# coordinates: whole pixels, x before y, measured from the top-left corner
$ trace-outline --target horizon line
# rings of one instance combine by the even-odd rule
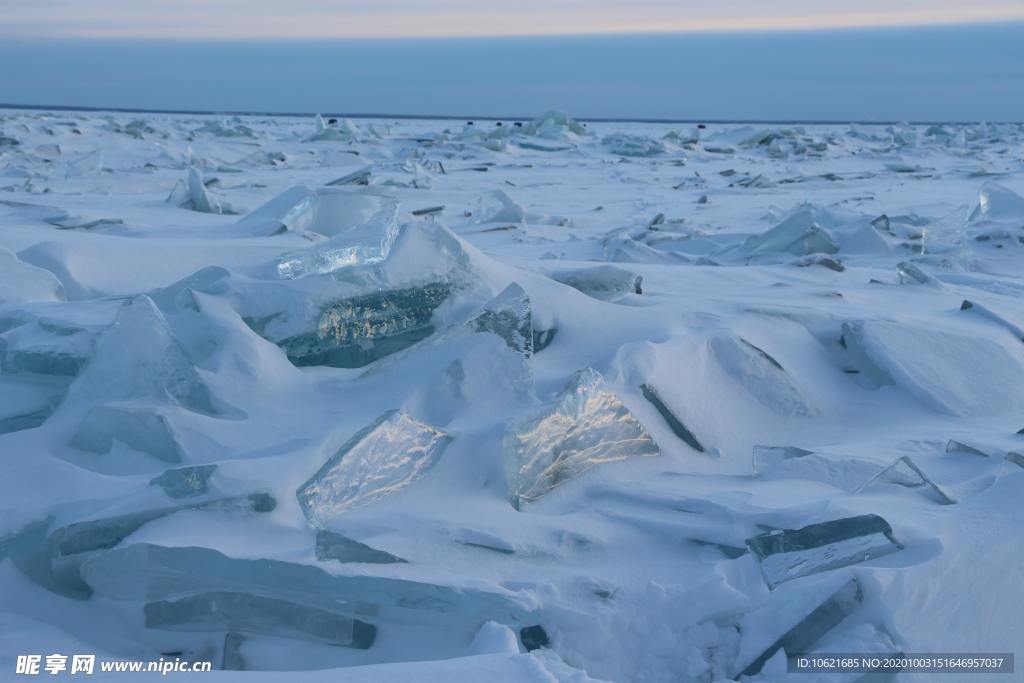
[[[229,110],[193,110],[155,109],[124,107],[105,107],[78,105],[46,105],[0,103],[0,110],[35,112],[70,112],[136,114],[152,114],[182,116],[230,116],[311,118],[318,115],[327,118],[376,119],[393,119],[408,121],[452,121],[456,120],[473,121],[533,121],[538,115],[517,116],[434,114],[345,113],[341,112],[284,112]],[[586,123],[694,124],[730,125],[735,124],[839,125],[963,125],[997,124],[1024,125],[1024,120],[886,120],[826,119],[730,119],[599,117],[573,117],[573,120]]]

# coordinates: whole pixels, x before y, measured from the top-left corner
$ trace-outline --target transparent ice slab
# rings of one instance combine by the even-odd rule
[[[330,188],[311,188],[297,185],[253,211],[237,223],[251,233],[272,235],[287,231],[316,233],[331,238],[313,246],[285,254],[277,258],[273,270],[274,276],[283,279],[294,279],[315,273],[327,273],[347,266],[381,261],[387,256],[398,234],[398,199],[379,194]]]
[[[421,478],[435,464],[451,440],[446,433],[396,410],[386,413],[355,435],[332,456],[315,475],[298,489],[297,496],[301,507],[308,520],[315,526],[322,526],[346,510],[392,495]]]
[[[589,296],[602,300],[612,300],[628,294],[642,294],[642,276],[624,269],[609,265],[598,266],[571,270],[557,271],[550,274],[552,279],[569,286]]]
[[[589,367],[573,376],[551,406],[538,414],[513,423],[503,438],[502,448],[510,494],[514,505],[535,501],[552,489],[597,465],[638,456],[653,456],[659,453],[658,447],[642,426],[606,384],[600,373]]]
[[[244,643],[246,639],[243,634],[235,632],[229,632],[225,634],[223,649],[223,653],[221,665],[221,670],[231,670],[233,671],[246,670],[247,666],[241,651],[241,647]]]
[[[605,136],[600,143],[612,154],[630,157],[650,157],[665,153],[668,149],[663,142],[647,136],[622,133],[616,133]]]
[[[311,229],[316,221],[317,207],[319,199],[314,189],[299,184],[289,189],[248,213],[237,222],[238,226],[246,229],[254,234],[265,235],[276,235],[286,231],[303,232]]]
[[[237,631],[290,638],[311,639],[334,645],[362,649],[371,647],[376,637],[376,627],[371,624],[337,613],[280,599],[238,592],[223,591],[198,594],[171,601],[159,601],[146,604],[144,610],[146,627],[165,630],[206,632],[211,631]]]
[[[61,557],[113,547],[148,522],[185,510],[212,510],[269,512],[275,509],[276,501],[267,493],[256,493],[247,495],[223,498],[193,503],[146,510],[74,523],[57,529],[50,535],[50,546],[54,557]]]
[[[210,464],[170,469],[149,481],[150,485],[160,487],[169,497],[177,499],[199,496],[205,494],[209,491],[208,481],[217,469],[217,464]]]
[[[855,492],[867,490],[876,484],[883,483],[893,484],[907,488],[919,490],[927,496],[940,504],[945,505],[956,504],[956,500],[950,496],[919,468],[909,456],[901,456],[892,463],[857,488]]]
[[[864,593],[858,579],[849,579],[823,601],[804,614],[780,636],[751,660],[747,661],[742,655],[737,667],[739,672],[737,676],[753,676],[759,673],[766,663],[781,650],[788,655],[807,654],[821,638],[858,609],[864,600]],[[793,620],[789,609],[778,610],[785,613],[778,626],[788,625]]]
[[[766,584],[771,588],[790,580],[824,571],[846,566],[889,554],[903,548],[893,538],[891,526],[881,516],[868,514],[814,524],[795,530],[775,530],[746,540],[748,547],[758,560]]]
[[[397,217],[399,202],[393,198],[376,195],[320,190],[318,198],[315,221],[306,229],[333,236],[326,241],[305,249],[283,255],[277,259],[277,276],[283,279],[293,279],[307,275],[328,273],[352,265],[376,263],[384,260],[393,246],[399,231]]]
[[[199,169],[193,166],[189,168],[186,181],[177,183],[168,197],[167,202],[179,207],[202,213],[221,214],[234,214],[235,212],[229,204],[215,197],[208,191],[207,186]]]
[[[71,324],[39,318],[26,320],[8,321],[13,326],[0,334],[0,370],[6,375],[39,375],[51,377],[72,378],[79,374],[92,355],[96,334]]]
[[[501,190],[494,190],[480,197],[476,203],[474,213],[476,222],[481,223],[497,223],[495,222],[518,224],[525,220],[524,211],[508,194]]]
[[[534,334],[531,303],[528,295],[518,284],[512,283],[484,306],[483,310],[467,324],[476,332],[491,332],[502,338],[510,348],[528,357],[534,352]]]
[[[236,559],[209,548],[191,547],[168,547],[140,543],[95,554],[82,565],[81,576],[97,594],[118,600],[137,601],[167,600],[197,592],[229,591],[261,594],[359,616],[363,615],[377,619],[429,623],[446,623],[452,626],[471,624],[477,627],[489,618],[505,623],[524,616],[523,607],[513,596],[467,588],[458,589],[440,585],[366,575],[334,575],[317,566],[267,559]]]
[[[260,335],[280,346],[296,366],[323,365],[348,368],[362,367],[383,357],[414,345],[434,333],[434,313],[451,295],[475,283],[473,259],[459,238],[439,224],[414,223],[403,225],[394,246],[382,262],[358,264],[325,274],[314,274],[292,281],[241,281],[236,300],[244,321]]]
[[[807,417],[817,415],[819,411],[812,405],[792,377],[777,360],[761,349],[742,338],[726,335],[715,335],[708,340],[708,349],[721,368],[759,402],[777,414]]]
[[[114,547],[149,522],[186,510],[202,510],[267,513],[276,508],[276,500],[266,492],[248,495],[216,499],[189,504],[156,508],[75,523],[55,529],[48,537],[49,564],[54,579],[65,591],[87,597],[91,589],[83,580],[80,570],[82,563],[98,552]]]
[[[333,560],[344,563],[369,563],[376,564],[405,563],[405,560],[384,551],[379,550],[343,535],[327,530],[318,530],[316,537],[315,553],[318,560],[323,561]]]
[[[897,276],[901,284],[922,284],[937,287],[941,286],[939,282],[932,276],[927,273],[916,264],[909,261],[903,261],[897,264]]]
[[[394,289],[345,299],[329,305],[322,310],[315,330],[283,339],[277,342],[296,366],[324,365],[345,368],[363,367],[383,357],[409,347],[433,334],[435,330],[432,320],[433,313],[452,293],[453,287],[447,282],[433,282],[418,287]]]
[[[854,493],[866,490],[878,484],[892,484],[918,491],[940,504],[951,504],[956,502],[919,468],[909,456],[902,456],[885,466],[877,462],[860,458],[826,455],[795,447],[778,447],[755,445],[753,451],[753,465],[755,474],[773,479],[794,478],[820,481]]]

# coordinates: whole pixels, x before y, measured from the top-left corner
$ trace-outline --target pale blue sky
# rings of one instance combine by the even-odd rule
[[[622,0],[440,0],[427,4],[413,0],[289,0],[182,0],[172,3],[143,0],[0,0],[0,103],[187,110],[524,117],[557,107],[581,117],[650,118],[701,120],[907,120],[930,121],[1024,120],[1024,0],[980,0],[970,3],[941,0]]]

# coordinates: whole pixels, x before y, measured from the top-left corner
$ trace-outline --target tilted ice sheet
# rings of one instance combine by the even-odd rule
[[[503,438],[502,447],[509,489],[514,504],[528,503],[536,500],[552,489],[597,465],[639,456],[653,456],[659,453],[658,447],[642,426],[607,385],[600,373],[589,367],[573,376],[551,406],[536,416],[526,418],[511,425]]]
[[[390,411],[356,434],[331,457],[312,478],[299,488],[297,494],[302,510],[313,525],[323,526],[345,511],[394,494],[424,476],[440,457],[450,440],[446,433],[416,420],[399,411]]]

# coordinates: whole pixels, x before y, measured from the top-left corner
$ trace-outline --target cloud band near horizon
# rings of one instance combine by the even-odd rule
[[[1024,20],[1024,3],[1019,0],[980,0],[971,4],[950,0],[831,0],[827,4],[816,0],[636,0],[509,0],[489,3],[476,0],[438,0],[428,3],[415,0],[298,0],[177,0],[0,0],[0,36],[33,38],[270,39],[335,38],[387,38],[556,35],[619,33],[783,30],[930,25]]]

